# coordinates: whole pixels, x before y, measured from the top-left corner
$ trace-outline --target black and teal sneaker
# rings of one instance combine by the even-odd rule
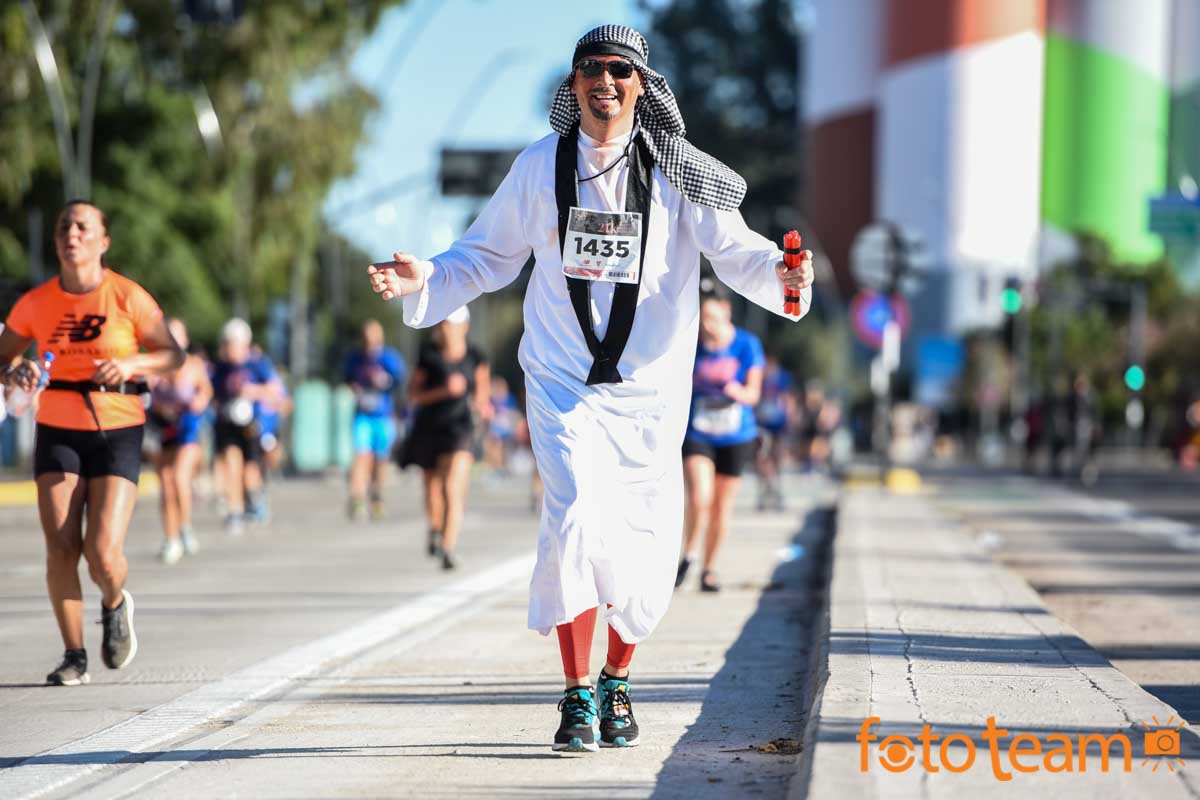
[[[597,709],[591,687],[581,686],[566,690],[562,699],[558,704],[558,708],[562,715],[560,727],[554,737],[553,750],[567,752],[597,752],[599,748],[597,741],[599,730]]]
[[[615,678],[602,671],[597,684],[600,712],[600,746],[605,747],[631,747],[639,744],[639,730],[633,714],[630,696],[630,684],[627,678]]]

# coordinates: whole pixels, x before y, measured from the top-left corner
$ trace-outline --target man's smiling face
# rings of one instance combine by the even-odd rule
[[[620,128],[623,121],[632,118],[638,97],[644,93],[640,74],[635,69],[629,78],[618,80],[613,78],[607,68],[594,78],[586,78],[577,67],[573,75],[572,87],[582,113],[596,121]],[[598,55],[590,56],[587,60],[602,62],[629,62],[620,56]]]

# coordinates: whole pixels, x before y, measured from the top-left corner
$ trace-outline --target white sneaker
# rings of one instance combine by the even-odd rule
[[[159,560],[166,565],[173,565],[179,562],[185,554],[185,549],[184,545],[179,538],[165,538],[162,543],[158,555]]]
[[[193,533],[190,527],[185,527],[181,529],[180,539],[185,554],[189,556],[195,555],[199,550],[199,544],[197,539]]]
[[[241,513],[231,513],[225,515],[224,525],[225,531],[231,536],[242,536],[244,527],[243,516]]]

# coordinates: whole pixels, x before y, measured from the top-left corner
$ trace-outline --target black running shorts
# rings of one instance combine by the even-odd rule
[[[731,477],[740,477],[746,466],[754,457],[758,441],[754,438],[745,442],[722,446],[715,446],[705,441],[694,438],[686,438],[683,445],[683,458],[697,455],[706,457],[714,463],[716,474]]]
[[[228,447],[236,447],[241,451],[244,461],[261,461],[263,454],[257,423],[243,426],[236,425],[226,420],[218,419],[214,428],[214,441],[215,449],[218,455],[224,452]]]
[[[144,426],[140,425],[99,431],[67,429],[37,424],[34,453],[34,477],[49,473],[72,473],[84,478],[117,476],[137,484],[140,472]]]

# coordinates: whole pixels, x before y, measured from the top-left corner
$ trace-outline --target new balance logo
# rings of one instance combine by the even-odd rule
[[[78,319],[74,313],[66,313],[56,327],[47,343],[52,344],[59,342],[65,335],[70,342],[86,342],[94,340],[100,336],[102,327],[106,320],[106,316],[87,314]]]

